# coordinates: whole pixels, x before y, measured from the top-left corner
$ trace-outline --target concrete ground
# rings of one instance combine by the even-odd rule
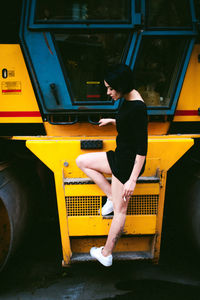
[[[77,300],[100,299],[104,300],[109,299],[134,299],[138,300],[149,299],[193,299],[195,300],[200,299],[200,272],[197,270],[192,270],[180,267],[172,268],[162,265],[154,266],[148,263],[128,262],[115,263],[111,268],[104,268],[98,263],[85,263],[73,265],[67,268],[63,269],[59,266],[57,261],[52,259],[50,260],[41,260],[18,262],[13,267],[11,271],[7,270],[1,278],[0,299],[11,300],[25,300],[32,299],[53,300],[62,299]]]

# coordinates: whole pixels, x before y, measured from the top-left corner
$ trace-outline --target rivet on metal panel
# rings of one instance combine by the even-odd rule
[[[66,167],[70,166],[69,165],[69,164],[66,160],[64,163],[65,168]]]

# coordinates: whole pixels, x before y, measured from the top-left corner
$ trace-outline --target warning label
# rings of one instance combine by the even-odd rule
[[[17,95],[21,94],[22,90],[21,89],[21,82],[19,81],[8,81],[6,82],[2,82],[1,85],[1,90],[3,95]]]

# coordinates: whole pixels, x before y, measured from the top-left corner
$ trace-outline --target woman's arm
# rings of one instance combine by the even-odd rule
[[[136,157],[133,169],[129,179],[124,185],[123,197],[124,201],[128,200],[131,196],[132,195],[136,185],[137,179],[139,175],[145,161],[145,157],[147,156],[144,156],[137,154]]]
[[[115,119],[107,118],[102,118],[104,119],[100,119],[99,122],[99,126],[104,126],[108,124],[111,124],[116,125],[116,120]]]

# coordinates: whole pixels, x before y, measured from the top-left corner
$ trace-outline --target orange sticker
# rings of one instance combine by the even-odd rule
[[[21,82],[19,81],[8,81],[6,82],[2,82],[1,86],[2,94],[5,95],[17,95],[21,94],[22,90],[21,89]]]

